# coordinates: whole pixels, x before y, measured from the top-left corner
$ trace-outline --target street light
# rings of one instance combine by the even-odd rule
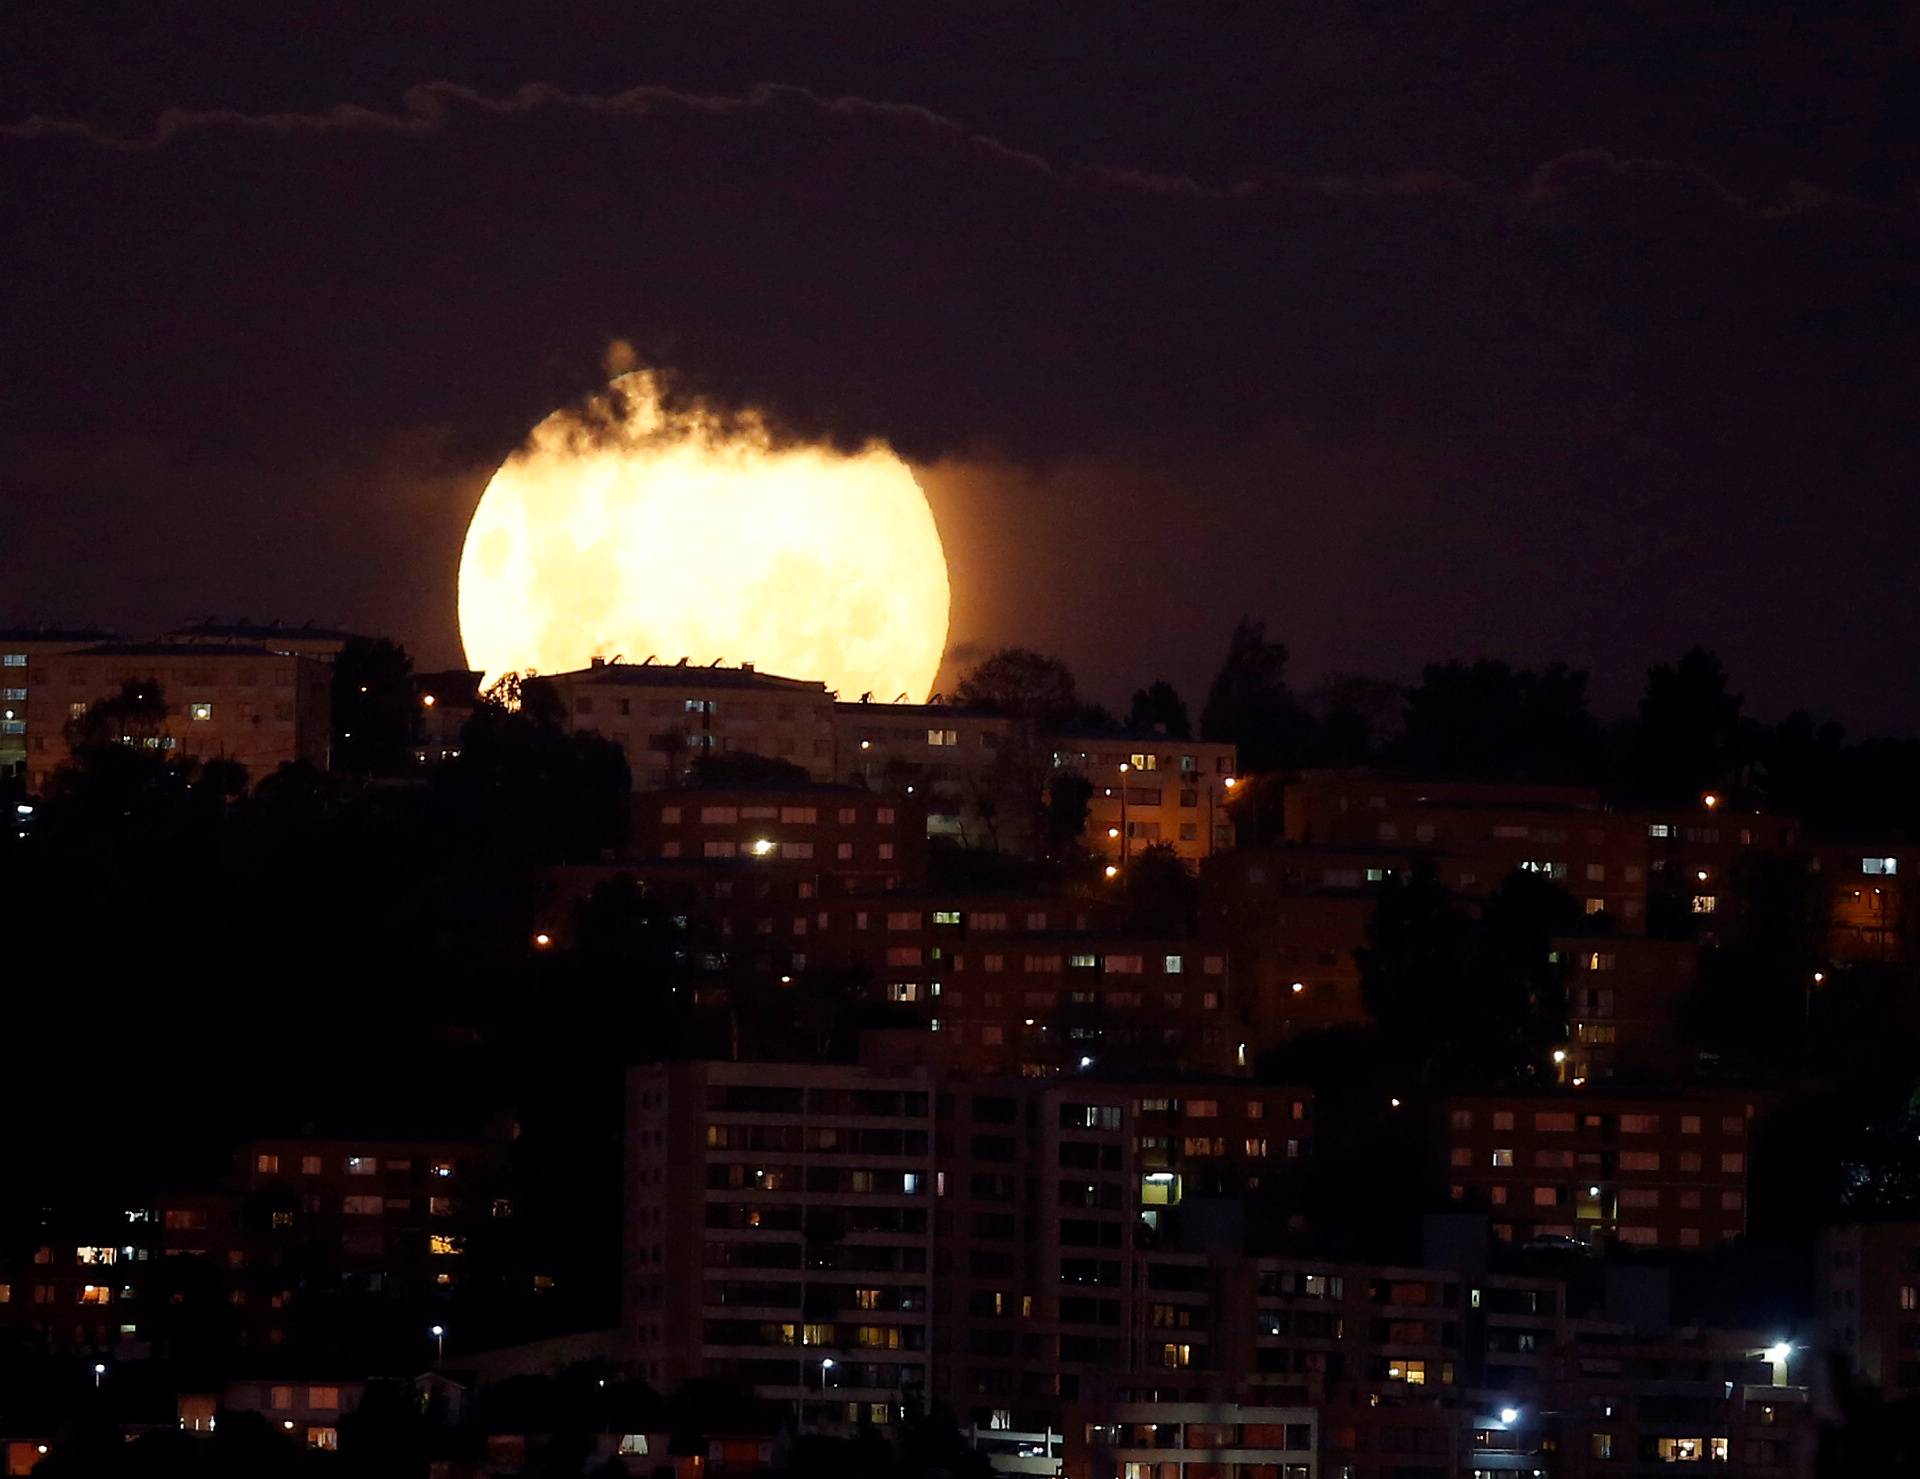
[[[826,1390],[828,1382],[828,1374],[836,1364],[835,1359],[830,1358],[823,1358],[820,1364],[821,1388],[823,1395]]]
[[[107,1370],[107,1366],[103,1363],[96,1362],[92,1367],[95,1377],[96,1390],[102,1385],[103,1378]]]
[[[1518,1409],[1513,1407],[1503,1407],[1500,1411],[1499,1416],[1502,1423],[1509,1426],[1516,1422],[1520,1414]]]
[[[434,1324],[430,1329],[430,1333],[436,1342],[436,1365],[444,1358],[444,1340],[446,1332],[445,1327],[440,1324]]]

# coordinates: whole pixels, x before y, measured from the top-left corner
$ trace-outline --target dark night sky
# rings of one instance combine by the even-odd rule
[[[921,463],[955,570],[955,642],[1025,641],[1062,652],[1102,698],[1162,673],[1197,697],[1242,610],[1294,646],[1297,679],[1336,669],[1408,678],[1425,659],[1486,653],[1591,666],[1603,710],[1630,703],[1647,662],[1707,641],[1763,715],[1803,702],[1861,729],[1920,724],[1913,580],[1920,456],[1920,81],[1912,7],[1889,4],[1580,3],[941,3],[243,4],[140,8],[58,2],[7,6],[0,41],[0,619],[96,619],[136,630],[204,614],[309,617],[399,634],[427,665],[456,661],[452,581],[464,524],[491,468],[545,412],[594,382],[612,339],[721,402],[757,405],[796,433],[886,437]]]

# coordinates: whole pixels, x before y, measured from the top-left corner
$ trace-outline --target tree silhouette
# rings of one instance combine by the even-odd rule
[[[1283,643],[1266,641],[1264,624],[1242,616],[1233,631],[1226,656],[1209,689],[1201,718],[1201,737],[1207,741],[1235,743],[1243,771],[1273,770],[1301,763],[1311,723],[1284,681],[1289,652]]]
[[[412,684],[413,662],[403,647],[387,638],[354,637],[345,642],[334,661],[331,683],[332,755],[335,769],[354,776],[396,776],[410,773],[415,767],[414,754],[420,731],[419,705]]]
[[[1125,723],[1127,731],[1144,735],[1158,733],[1174,739],[1187,739],[1191,737],[1190,719],[1186,705],[1174,687],[1163,678],[1134,693]]]
[[[955,688],[954,699],[960,705],[1028,721],[1042,728],[1070,723],[1080,708],[1073,674],[1060,659],[1015,646],[996,651],[966,674]]]
[[[1709,789],[1727,785],[1751,756],[1756,739],[1741,720],[1742,698],[1729,692],[1729,679],[1717,656],[1697,645],[1674,662],[1649,668],[1647,688],[1639,706],[1628,769],[1628,780],[1638,799],[1671,804],[1687,804]]]
[[[1560,782],[1597,780],[1601,766],[1601,734],[1587,707],[1587,674],[1556,663],[1538,671],[1514,669],[1497,659],[1428,665],[1420,684],[1407,693],[1403,731],[1389,753],[1394,766],[1408,773],[1435,778]]]

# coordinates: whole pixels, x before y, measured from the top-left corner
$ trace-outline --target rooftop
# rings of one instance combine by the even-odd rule
[[[203,660],[209,657],[272,657],[285,654],[258,644],[226,643],[213,650],[201,643],[160,640],[145,642],[106,642],[78,650],[68,655],[77,657],[102,656],[139,657],[185,657]]]
[[[0,628],[0,642],[75,642],[96,643],[117,639],[121,634],[97,627],[64,628],[50,625]]]
[[[224,624],[211,616],[198,623],[178,627],[165,634],[171,639],[197,641],[259,641],[287,640],[317,642],[343,642],[360,638],[363,634],[308,622],[296,626],[276,620],[263,623],[251,622],[244,618]]]
[[[670,665],[648,661],[637,664],[595,659],[589,668],[537,676],[553,681],[564,680],[613,686],[751,690],[826,693],[825,684],[819,680],[793,678],[757,672],[750,663],[731,668],[719,665],[693,666],[683,661]]]

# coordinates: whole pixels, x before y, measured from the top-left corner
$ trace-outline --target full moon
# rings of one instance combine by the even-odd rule
[[[927,500],[905,463],[881,443],[849,455],[827,446],[777,444],[757,417],[667,409],[650,372],[622,375],[581,410],[555,411],[495,473],[476,508],[464,542],[458,581],[458,617],[468,664],[493,680],[507,671],[551,673],[586,667],[592,658],[746,664],[777,675],[821,680],[844,697],[924,700],[937,674],[948,629],[949,587],[944,553]]]

